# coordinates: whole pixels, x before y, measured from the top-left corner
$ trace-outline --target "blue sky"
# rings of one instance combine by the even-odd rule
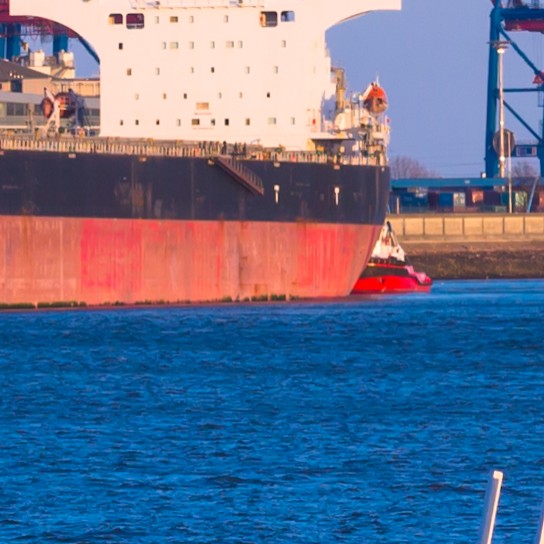
[[[331,29],[328,36],[329,48],[336,63],[346,68],[349,86],[364,88],[369,80],[378,76],[388,95],[392,132],[389,156],[404,155],[418,160],[428,168],[445,177],[478,176],[484,169],[489,22],[492,5],[491,0],[403,0],[403,11],[373,13]],[[513,51],[505,52],[504,65],[505,87],[532,87],[533,74]],[[537,93],[510,95],[506,98],[537,131],[542,111],[537,105]],[[534,62],[542,64],[542,35],[517,32],[510,35]],[[514,119],[506,114],[506,127],[514,131],[517,141],[529,140],[530,136]]]
[[[333,64],[346,69],[348,88],[353,91],[365,89],[368,83],[378,77],[388,96],[392,133],[389,157],[401,155],[416,159],[429,169],[444,177],[477,177],[484,169],[489,19],[492,4],[490,0],[403,0],[403,9],[398,12],[376,12],[342,24],[330,30],[327,37]],[[505,87],[531,87],[533,77],[531,72],[510,49],[504,56]],[[537,131],[543,109],[537,107],[537,97],[535,93],[506,97]],[[542,64],[542,34],[512,33],[512,37],[535,63]],[[507,115],[505,125],[515,133],[517,141],[530,140],[526,131]]]

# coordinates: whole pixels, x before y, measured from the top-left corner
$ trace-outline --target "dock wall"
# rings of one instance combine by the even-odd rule
[[[432,243],[443,242],[450,243],[521,242],[540,241],[544,243],[544,214],[416,214],[391,216],[389,220],[402,243]]]
[[[405,251],[416,268],[424,271],[434,279],[531,278],[544,278],[544,214],[456,214],[420,214],[392,215],[389,219]]]

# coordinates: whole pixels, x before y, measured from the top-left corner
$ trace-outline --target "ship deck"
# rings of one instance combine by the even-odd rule
[[[307,163],[334,163],[339,165],[354,165],[385,166],[387,159],[381,154],[342,153],[330,153],[323,151],[294,151],[281,148],[264,148],[260,146],[247,146],[240,144],[227,144],[219,142],[201,142],[145,140],[81,136],[64,134],[51,137],[44,137],[16,134],[0,135],[0,153],[6,150],[96,154],[146,156],[209,158],[225,155],[229,155],[246,160]]]

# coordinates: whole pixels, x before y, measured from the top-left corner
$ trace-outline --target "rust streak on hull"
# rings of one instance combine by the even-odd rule
[[[278,296],[289,298],[335,297],[348,295],[368,260],[381,226],[369,225],[265,222],[64,218],[11,216],[0,216],[0,303],[13,304],[25,302],[37,304],[71,300],[93,305],[118,302],[191,302],[267,298]]]

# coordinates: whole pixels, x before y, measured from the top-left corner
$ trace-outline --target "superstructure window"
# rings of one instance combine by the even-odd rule
[[[178,49],[179,47],[179,42],[175,41],[176,42],[170,42],[169,44],[169,48],[172,50]]]
[[[267,11],[262,11],[260,14],[260,23],[262,27],[273,27],[277,26],[278,22],[278,16],[277,12]]]
[[[145,19],[144,14],[140,13],[129,13],[126,17],[126,25],[127,29],[140,29],[144,28],[144,23]]]
[[[123,24],[123,15],[121,14],[116,13],[114,14],[110,14],[108,19],[110,25],[116,25]]]
[[[194,118],[193,120],[192,118],[191,125],[194,126],[199,126],[200,124],[200,119],[196,118]]]
[[[209,103],[207,102],[197,102],[196,105],[196,110],[199,111],[204,111],[209,110]]]
[[[121,41],[118,45],[118,49],[121,50],[123,50],[123,44]]]
[[[170,16],[170,23],[178,23],[178,16]]]
[[[9,116],[23,116],[27,114],[27,109],[26,104],[16,103],[7,103],[6,111],[6,115]]]
[[[269,117],[268,120],[268,124],[271,125],[276,125],[277,121],[278,120],[274,117]]]
[[[295,20],[295,15],[294,11],[282,11],[281,14],[281,21],[284,22],[294,22]]]

